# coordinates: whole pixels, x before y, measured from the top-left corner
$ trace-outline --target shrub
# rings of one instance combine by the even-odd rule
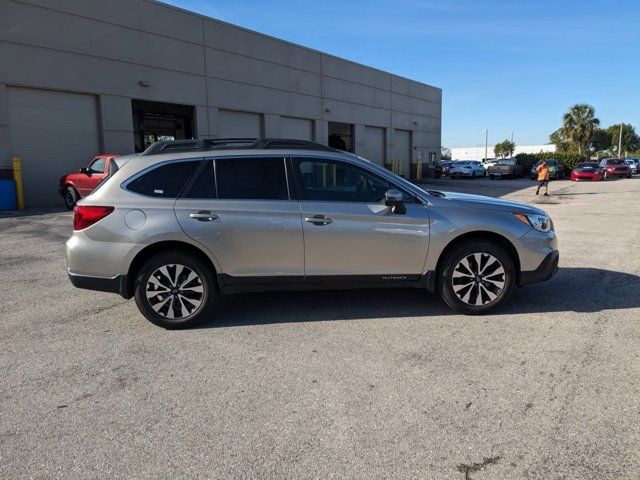
[[[530,154],[524,153],[516,155],[516,159],[523,165],[525,172],[529,171],[533,165],[535,165],[539,160],[548,159],[558,159],[564,165],[566,173],[570,171],[580,162],[588,161],[589,157],[586,155],[580,155],[576,153],[550,152],[543,152],[541,153]]]

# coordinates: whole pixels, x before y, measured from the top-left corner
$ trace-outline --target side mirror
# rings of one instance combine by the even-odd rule
[[[406,214],[407,210],[403,202],[403,195],[400,191],[393,189],[389,189],[385,194],[385,205],[391,208],[391,212],[395,214]]]
[[[84,167],[80,168],[79,172],[83,174],[90,175],[90,170],[88,168]]]

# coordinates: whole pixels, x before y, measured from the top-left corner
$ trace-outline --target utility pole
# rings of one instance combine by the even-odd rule
[[[513,143],[513,139],[514,137],[513,132],[511,132],[511,143]]]
[[[622,140],[622,133],[623,125],[621,122],[620,127],[619,137],[618,150],[618,157],[621,158],[622,158],[621,146]]]
[[[488,159],[488,129],[483,129],[483,130],[485,133],[485,150],[484,161],[487,161]]]

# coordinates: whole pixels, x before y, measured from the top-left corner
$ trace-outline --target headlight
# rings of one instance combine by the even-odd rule
[[[551,220],[548,215],[526,214],[514,214],[516,218],[526,224],[531,226],[535,229],[541,232],[549,232],[553,228],[553,224]]]

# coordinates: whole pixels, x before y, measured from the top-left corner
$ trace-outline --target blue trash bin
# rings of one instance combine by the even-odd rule
[[[7,210],[17,210],[17,204],[15,182],[13,179],[0,179],[0,211]]]

